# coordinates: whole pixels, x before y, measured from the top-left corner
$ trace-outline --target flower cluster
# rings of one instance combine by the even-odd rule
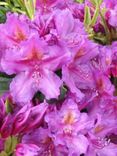
[[[9,12],[5,23],[0,24],[0,72],[5,74],[8,77],[12,78],[9,85],[9,90],[2,95],[0,99],[0,156],[9,156],[13,155],[20,156],[117,156],[117,75],[117,4],[116,0],[87,0],[83,1],[63,0],[37,0],[36,5],[36,10],[34,19],[30,20],[26,15]]]

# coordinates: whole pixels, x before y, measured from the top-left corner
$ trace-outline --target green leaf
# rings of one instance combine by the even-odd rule
[[[93,17],[90,24],[91,27],[94,26],[97,20],[99,13],[99,7],[96,7],[96,9],[94,13]]]
[[[96,6],[96,4],[95,0],[90,0],[91,3],[95,6]]]
[[[6,2],[0,2],[0,5],[6,6],[10,5]]]
[[[3,1],[0,1],[0,7],[1,5],[4,9],[2,10],[7,9],[7,11],[16,12],[21,14],[25,14],[31,19],[35,18],[34,17],[36,5],[36,0],[7,0]],[[1,13],[1,8],[0,11],[0,21],[1,23],[5,21],[4,19],[5,19],[2,13]],[[6,12],[5,13],[6,15]]]
[[[11,138],[11,136],[7,138],[5,142],[4,148],[5,152],[9,155],[8,156],[12,154],[13,154],[14,150],[15,149],[17,144],[18,144],[18,140],[17,137],[13,136]],[[1,156],[1,155],[0,154],[0,156]],[[5,154],[5,156],[6,156],[6,155]]]
[[[12,109],[11,103],[8,98],[7,98],[5,102],[6,112],[7,113],[12,113],[13,110]]]
[[[2,151],[0,154],[0,156],[9,156],[5,153],[7,152]]]
[[[14,1],[14,5],[15,7],[19,7],[23,10],[25,10],[24,0],[12,0]]]
[[[85,0],[76,0],[76,2],[81,3],[85,2],[83,1]]]
[[[91,2],[94,6],[98,6],[99,7],[103,1],[104,0],[90,0]]]
[[[12,76],[7,75],[4,73],[0,73],[0,95],[5,92],[9,90],[9,85],[12,79],[15,75],[10,75]]]
[[[6,19],[6,13],[8,9],[3,6],[0,6],[0,23],[4,23]]]
[[[10,135],[6,140],[5,142],[4,149],[6,153],[9,153],[11,149],[11,145],[12,141]]]
[[[65,97],[67,93],[67,89],[63,86],[64,87],[61,87],[60,91],[60,95],[58,100],[63,100]]]
[[[11,138],[11,144],[10,151],[8,153],[9,156],[11,156],[11,154],[13,154],[17,144],[18,144],[18,140],[17,137],[13,136]]]
[[[91,19],[90,8],[87,6],[85,6],[85,12],[84,19],[84,23],[86,27],[89,26],[90,22],[91,24]]]
[[[0,95],[1,95],[5,92],[9,90],[9,85],[11,81],[11,78],[0,77]]]
[[[98,0],[98,4],[101,5],[103,1],[104,0]]]
[[[24,0],[24,2],[26,9],[28,15],[30,19],[33,19],[34,17],[36,4],[36,0]]]
[[[17,137],[13,136],[12,135],[12,140],[11,151],[13,152],[15,148],[18,143],[18,141]]]

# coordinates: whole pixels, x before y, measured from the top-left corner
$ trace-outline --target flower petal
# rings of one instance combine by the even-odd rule
[[[36,89],[34,86],[33,81],[29,75],[29,73],[23,72],[19,74],[13,79],[13,80],[10,85],[10,88],[11,94],[13,97],[14,101],[21,102],[28,102],[30,101],[37,90]]]
[[[54,98],[58,98],[59,94],[60,94],[60,90],[59,89],[62,83],[62,82],[57,75],[50,71],[46,70],[44,73],[44,75],[42,75],[42,79],[41,77],[39,85],[39,90],[45,95],[47,99]]]

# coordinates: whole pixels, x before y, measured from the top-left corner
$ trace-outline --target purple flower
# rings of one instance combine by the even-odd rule
[[[31,129],[36,127],[40,125],[40,121],[41,122],[46,111],[48,107],[49,106],[45,103],[41,103],[43,104],[40,104],[34,107],[30,107],[26,105],[15,115],[13,122],[13,127],[12,134],[17,134],[23,132],[29,131]]]
[[[96,100],[92,102],[93,105],[88,108],[89,112],[89,116],[95,120],[94,124],[94,128],[93,126],[91,132],[90,130],[87,136],[89,141],[90,141],[89,146],[88,152],[87,154],[88,156],[92,153],[95,156],[98,154],[102,155],[108,155],[112,153],[112,155],[116,153],[117,153],[116,148],[116,142],[114,145],[114,141],[112,139],[112,135],[115,135],[115,138],[114,138],[116,141],[116,132],[117,128],[116,123],[117,111],[116,107],[117,107],[116,101],[116,97],[104,97],[104,95],[101,99],[100,97],[96,103]]]
[[[45,95],[47,99],[52,98],[57,98],[59,95],[59,87],[60,87],[62,83],[58,76],[52,71],[56,70],[60,63],[63,58],[67,58],[66,54],[65,53],[63,57],[60,57],[62,56],[57,54],[57,55],[52,57],[51,54],[49,57],[49,51],[48,53],[49,48],[43,44],[43,42],[38,38],[33,37],[33,38],[28,41],[29,42],[23,43],[23,44],[19,50],[16,48],[12,51],[8,50],[2,60],[2,66],[7,73],[9,74],[18,73],[11,83],[10,88],[11,93],[15,101],[24,102],[30,101],[35,93],[39,90],[40,91]],[[12,59],[11,56],[11,51],[12,53]]]
[[[7,17],[6,23],[0,25],[2,31],[0,31],[0,34],[2,34],[8,45],[8,46],[12,46],[9,44],[16,44],[14,45],[21,43],[23,41],[27,40],[30,36],[32,32],[30,28],[29,29],[28,18],[27,20],[26,16],[21,15],[20,17],[19,15],[15,13],[13,14],[9,13],[8,12]]]
[[[56,146],[61,145],[66,146],[68,149],[69,153],[74,154],[72,153],[79,155],[86,152],[88,145],[88,141],[86,137],[84,135],[88,129],[89,129],[93,126],[93,122],[91,120],[90,122],[86,113],[80,113],[77,105],[73,100],[69,99],[65,101],[60,110],[57,110],[46,115],[45,119],[48,124],[48,125],[50,132],[50,136],[52,137],[53,141]],[[72,141],[72,145],[71,143]]]
[[[67,156],[68,154],[68,150],[65,146],[61,145],[55,146],[53,141],[49,134],[49,131],[46,127],[46,129],[39,127],[41,128],[35,129],[36,130],[30,132],[23,136],[22,143],[25,144],[34,144],[36,145],[40,148],[39,155],[45,156],[46,154],[47,156],[51,154],[52,155],[56,155],[56,156],[60,155],[64,155]]]
[[[24,131],[29,131],[27,130],[33,129],[39,127],[43,120],[43,118],[48,108],[48,104],[46,103],[42,103],[34,107],[30,108],[30,114],[28,120],[26,124],[27,124],[25,127]]]
[[[71,92],[76,94],[77,97],[81,100],[83,97],[84,96],[80,89],[88,89],[95,88],[95,84],[93,75],[93,71],[91,66],[90,64],[91,60],[97,56],[99,52],[98,49],[97,45],[89,41],[85,40],[84,40],[82,44],[80,45],[79,50],[73,53],[73,56],[71,60],[67,65],[63,66],[62,70],[63,80],[69,88]]]
[[[21,108],[19,112],[18,110],[18,112],[15,116],[13,122],[13,129],[12,133],[15,134],[16,134],[23,131],[23,130],[26,125],[27,120],[28,122],[30,111],[30,109],[28,105],[25,105],[22,109]]]
[[[57,10],[55,13],[55,20],[54,18],[56,30],[58,40],[60,40],[65,43],[67,47],[73,49],[71,50],[78,49],[78,47],[85,38],[87,38],[86,32],[85,32],[84,28],[83,23],[81,23],[78,19],[74,19],[74,18],[70,10],[68,9],[63,9],[65,10],[60,11],[62,10]],[[64,26],[64,30],[63,28]]]

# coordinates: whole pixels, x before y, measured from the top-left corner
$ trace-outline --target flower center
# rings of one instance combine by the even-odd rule
[[[41,60],[43,56],[44,55],[40,52],[38,50],[34,45],[31,50],[31,52],[28,56],[27,59],[30,60]]]
[[[94,132],[95,130],[95,133],[98,133],[104,130],[104,126],[103,125],[99,125],[95,128]]]
[[[102,90],[104,89],[104,83],[102,78],[99,78],[97,81],[97,87]]]
[[[73,124],[75,119],[75,118],[74,114],[70,111],[64,116],[63,122],[66,124]]]
[[[15,40],[18,42],[20,42],[27,39],[27,38],[24,32],[22,32],[24,31],[20,29],[19,26],[17,26],[15,32],[14,36],[15,34]]]
[[[74,60],[76,60],[83,56],[84,56],[85,52],[82,47],[76,54]]]

